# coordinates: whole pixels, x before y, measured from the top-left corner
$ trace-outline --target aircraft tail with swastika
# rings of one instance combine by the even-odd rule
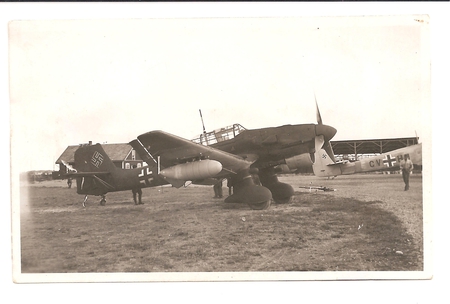
[[[77,193],[82,194],[103,195],[110,191],[114,191],[117,189],[114,185],[113,173],[118,169],[108,156],[100,144],[94,145],[86,145],[82,146],[75,151],[74,158],[74,169],[76,172],[68,174],[72,177],[75,177],[77,182]]]
[[[96,144],[94,145],[85,145],[76,150],[74,155],[74,159],[75,163],[74,168],[80,173],[94,173],[92,172],[101,173],[114,172],[117,168],[112,161],[108,156],[100,144]]]

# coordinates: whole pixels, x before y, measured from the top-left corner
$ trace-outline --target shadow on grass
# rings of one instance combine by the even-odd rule
[[[401,222],[394,214],[382,209],[378,201],[363,202],[350,198],[341,198],[315,193],[296,193],[292,203],[284,205],[273,204],[269,210],[253,211],[245,204],[226,204],[222,201],[202,199],[203,191],[199,188],[184,191],[184,197],[180,198],[179,193],[166,191],[161,199],[148,198],[153,203],[137,206],[121,197],[116,197],[116,203],[102,207],[98,206],[73,208],[66,212],[53,213],[39,211],[62,208],[66,192],[56,191],[52,194],[56,199],[46,199],[50,194],[31,190],[30,212],[22,218],[21,225],[22,273],[36,272],[156,272],[161,271],[180,272],[239,271],[382,271],[423,270],[423,259],[422,246],[407,233]],[[71,201],[78,196],[72,195]]]

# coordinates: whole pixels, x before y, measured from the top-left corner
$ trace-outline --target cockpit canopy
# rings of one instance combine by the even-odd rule
[[[232,139],[242,132],[246,130],[242,125],[238,124],[233,124],[233,125],[218,129],[210,132],[206,132],[200,135],[191,141],[195,143],[201,144],[206,146],[220,142]]]

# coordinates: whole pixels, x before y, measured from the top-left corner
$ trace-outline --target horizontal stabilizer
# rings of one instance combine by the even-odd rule
[[[77,172],[77,170],[72,167],[69,163],[63,160],[61,160],[63,164],[69,171],[73,172]]]
[[[349,162],[348,160],[345,160],[341,161],[337,161],[334,163],[328,164],[328,166],[338,165],[343,164],[349,163]]]

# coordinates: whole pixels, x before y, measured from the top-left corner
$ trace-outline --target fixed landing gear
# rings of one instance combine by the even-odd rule
[[[141,205],[143,204],[142,199],[142,189],[136,189],[131,191],[133,191],[133,198],[136,205]],[[103,194],[101,195],[101,199],[99,203],[101,206],[105,206],[106,204],[106,196],[107,195]],[[85,206],[86,208],[86,203],[88,198],[88,194],[87,196],[86,194],[82,204],[84,208]],[[138,200],[136,199],[138,198]],[[138,197],[137,196],[138,194]]]
[[[266,187],[271,191],[274,202],[278,204],[287,204],[292,202],[294,195],[294,190],[292,186],[288,184],[284,183],[278,181],[278,177],[277,177],[273,168],[269,168],[261,170],[259,175],[262,185]]]
[[[257,185],[247,185],[235,191],[235,193],[225,199],[225,203],[247,203],[251,209],[258,210],[264,210],[269,208],[271,203],[272,196],[270,190],[265,187]]]
[[[247,203],[251,209],[258,210],[264,210],[270,207],[272,196],[270,190],[263,186],[257,185],[256,186],[248,170],[239,173],[238,176],[234,177],[231,184],[233,187],[233,194],[229,196],[225,199],[225,203]]]
[[[106,202],[106,198],[105,195],[101,195],[102,199],[101,197],[100,204],[101,206],[105,206]],[[84,208],[85,206],[86,208],[86,202],[88,198],[88,194],[87,196],[86,194],[82,204]]]
[[[256,210],[265,210],[269,208],[271,204],[271,200],[269,198],[269,200],[258,203],[248,203],[251,209]]]

